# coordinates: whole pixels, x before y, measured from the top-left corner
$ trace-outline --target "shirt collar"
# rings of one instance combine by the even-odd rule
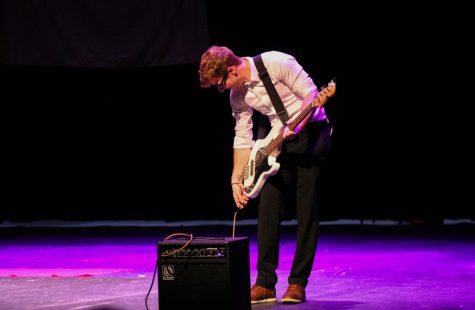
[[[258,71],[252,57],[243,57],[248,60],[250,66],[251,74],[250,81],[243,84],[246,86],[250,86],[253,82],[260,82],[260,79],[258,75]]]

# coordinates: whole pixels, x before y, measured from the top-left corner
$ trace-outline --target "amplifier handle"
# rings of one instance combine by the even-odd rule
[[[177,236],[184,236],[189,237],[189,240],[179,249],[173,251],[167,254],[164,254],[160,256],[165,257],[170,256],[179,252],[186,248],[191,242],[193,239],[193,234],[177,233],[176,233],[166,237],[164,240],[165,241],[172,239]]]

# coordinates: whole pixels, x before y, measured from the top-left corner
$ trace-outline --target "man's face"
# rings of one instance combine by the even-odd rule
[[[217,78],[213,81],[214,85],[220,92],[224,92],[224,90],[229,89],[234,89],[239,87],[240,85],[238,77],[239,77],[238,72],[235,67],[229,67],[227,71],[225,73],[221,78]]]
[[[229,74],[227,70],[224,75],[220,78],[216,78],[213,82],[214,86],[221,92],[225,92],[224,91],[226,88],[227,81]]]

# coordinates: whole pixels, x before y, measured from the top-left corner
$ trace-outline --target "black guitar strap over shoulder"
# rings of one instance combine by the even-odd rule
[[[285,127],[287,125],[287,121],[289,118],[288,114],[279,95],[278,94],[270,78],[267,70],[263,62],[261,54],[253,57],[254,62],[258,71],[259,78],[261,79],[279,118]]]

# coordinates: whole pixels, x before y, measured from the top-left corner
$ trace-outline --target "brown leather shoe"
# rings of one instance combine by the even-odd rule
[[[276,302],[276,293],[275,289],[269,289],[259,285],[256,284],[251,287],[251,304],[265,303]]]
[[[306,296],[304,287],[298,284],[290,284],[285,293],[281,299],[282,303],[301,303],[306,301]]]

